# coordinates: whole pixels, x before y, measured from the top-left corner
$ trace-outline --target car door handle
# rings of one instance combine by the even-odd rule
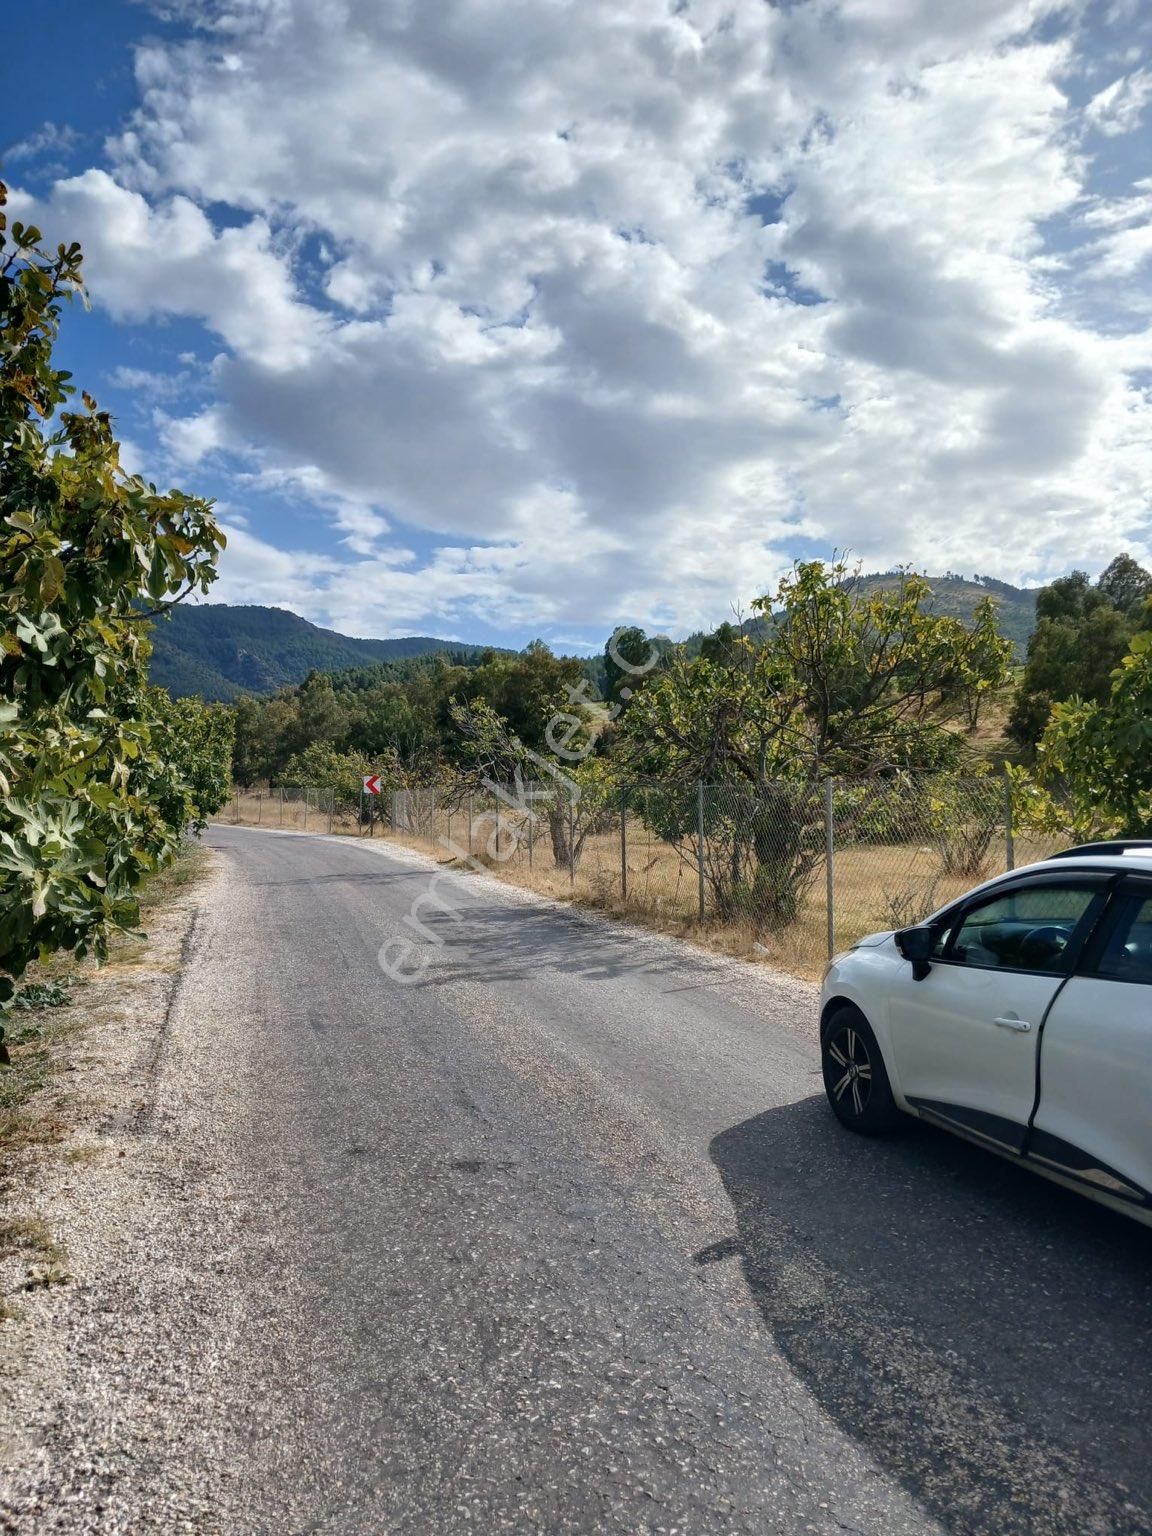
[[[1008,1017],[998,1017],[993,1021],[997,1026],[1019,1032],[1029,1032],[1032,1028],[1031,1023],[1014,1016]]]

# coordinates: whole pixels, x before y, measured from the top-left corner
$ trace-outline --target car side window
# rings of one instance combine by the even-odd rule
[[[1146,897],[1141,893],[1135,892],[1123,895],[1117,917],[1098,960],[1092,970],[1098,976],[1119,981],[1152,983],[1152,896]]]
[[[967,909],[952,930],[941,958],[952,962],[986,968],[1059,973],[1065,969],[1068,948],[1077,927],[1101,887],[1082,883],[1042,882],[989,897]]]

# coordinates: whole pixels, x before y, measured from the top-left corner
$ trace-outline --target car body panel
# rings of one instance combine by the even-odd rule
[[[1071,975],[988,968],[934,959],[924,979],[916,981],[891,932],[873,934],[829,965],[821,993],[821,1020],[841,1001],[852,1002],[869,1020],[883,1055],[893,1093],[899,1107],[1023,1164],[1053,1181],[1152,1226],[1152,985],[1077,974],[1080,952],[1069,962]],[[1089,855],[1047,861],[988,880],[924,920],[929,927],[1000,886],[1033,876],[1105,875],[1108,894],[1152,878],[1152,851]],[[996,1019],[1028,1023],[1028,1030],[997,1025]],[[1097,921],[1103,897],[1087,928]]]
[[[1041,1070],[1041,1090],[1034,1123],[1037,1133],[1029,1153],[1079,1178],[1144,1201],[1152,1189],[1152,986],[1087,976],[1073,976],[1062,991],[1044,1028]]]
[[[1022,1148],[1035,1098],[1039,1028],[1059,986],[1061,977],[963,967],[936,962],[922,982],[913,981],[910,966],[905,965],[890,987],[886,1038],[900,1066],[901,1091],[909,1103],[978,1131],[1018,1152]],[[995,1021],[1014,1017],[1022,1028],[1009,1028]]]

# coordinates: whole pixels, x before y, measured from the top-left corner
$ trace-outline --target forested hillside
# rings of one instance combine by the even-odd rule
[[[931,593],[929,605],[933,613],[959,619],[966,624],[971,622],[980,602],[990,597],[996,606],[998,628],[1012,644],[1015,660],[1022,660],[1036,621],[1036,600],[1039,589],[1017,587],[987,575],[976,575],[970,578],[947,572],[943,577],[926,577]],[[898,590],[901,578],[897,572],[863,574],[856,581],[863,596],[884,590]]]
[[[973,623],[982,600],[991,599],[995,605],[999,630],[1011,643],[1014,662],[1023,662],[1036,619],[1036,599],[1039,589],[1020,588],[986,575],[963,576],[948,572],[943,576],[922,578],[927,589],[923,607],[935,615],[954,618],[967,625]],[[862,601],[878,593],[898,593],[905,578],[899,570],[848,575],[847,583]],[[739,623],[739,630],[757,644],[764,641],[772,622],[770,616],[756,615]],[[705,632],[696,632],[685,643],[687,653],[693,656],[700,653],[709,637]],[[731,620],[712,634],[729,635],[736,633],[736,625]]]
[[[356,639],[319,627],[284,608],[208,604],[194,607],[179,607],[153,626],[151,679],[175,697],[198,694],[207,700],[231,702],[241,693],[270,694],[287,685],[301,683],[311,671],[333,672],[364,665],[438,653],[464,657],[478,656],[485,648],[432,637],[406,637],[394,639]]]
[[[362,640],[317,626],[284,608],[208,604],[177,609],[153,627],[152,682],[165,687],[174,698],[200,694],[205,700],[232,702],[242,693],[271,694],[286,686],[301,683],[311,671],[333,672],[443,652],[457,662],[480,657],[489,647],[426,636]],[[990,597],[996,605],[999,629],[1012,643],[1015,660],[1022,661],[1035,623],[1036,590],[1018,588],[985,575],[968,578],[950,574],[927,578],[932,612],[971,623],[980,600]],[[896,572],[866,574],[854,579],[861,596],[898,589],[902,577]],[[762,639],[767,620],[759,616],[743,626],[753,639]],[[586,670],[598,692],[602,687],[602,660],[598,657]],[[697,654],[706,637],[702,633],[688,638],[688,654]]]

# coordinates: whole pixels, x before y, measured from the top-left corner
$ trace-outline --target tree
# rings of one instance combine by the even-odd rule
[[[387,769],[359,752],[342,752],[324,742],[315,742],[290,758],[277,778],[287,787],[332,789],[338,803],[348,806],[359,806],[364,776],[378,769],[387,773]],[[394,779],[388,775],[388,782],[395,783]]]
[[[0,1008],[33,958],[59,948],[104,956],[110,931],[138,923],[135,890],[144,876],[171,856],[189,818],[207,809],[211,794],[188,783],[176,752],[180,730],[146,684],[146,619],[188,593],[208,589],[223,540],[206,501],[157,488],[123,472],[109,416],[85,393],[82,412],[61,411],[73,387],[51,360],[64,302],[82,291],[81,252],[75,244],[43,252],[39,230],[14,223],[9,236],[0,189],[0,794]]]
[[[613,707],[617,715],[626,711],[638,691],[651,676],[659,660],[660,650],[641,628],[634,626],[618,628],[606,643],[604,657],[605,694],[604,701]]]
[[[227,800],[231,791],[231,767],[234,738],[234,714],[230,708],[191,697],[172,700],[164,689],[150,686],[145,697],[145,711],[151,722],[151,756],[140,764],[152,773],[153,783],[148,798],[159,810],[165,825],[183,831],[200,831]]]
[[[1074,699],[1056,704],[1037,753],[1036,777],[1044,790],[1060,792],[1071,804],[1073,830],[1091,835],[1100,831],[1133,836],[1152,836],[1152,628],[1136,632],[1125,655],[1112,675],[1108,697],[1104,702]]]
[[[1152,595],[1152,574],[1139,565],[1127,552],[1115,557],[1098,578],[1097,588],[1114,607],[1130,619],[1138,623],[1142,620],[1147,602]]]
[[[457,802],[478,788],[497,794],[509,825],[519,824],[523,836],[529,820],[546,822],[556,868],[577,869],[588,836],[600,828],[610,805],[614,805],[618,794],[607,763],[588,754],[581,760],[556,764],[523,744],[500,715],[486,702],[471,703],[453,702],[452,720],[462,742],[461,767],[454,789]]]
[[[637,771],[682,781],[728,781],[760,788],[779,778],[815,780],[831,774],[874,775],[899,769],[931,770],[955,765],[963,756],[963,741],[948,724],[975,689],[989,690],[1006,680],[1009,645],[997,632],[993,603],[982,602],[971,626],[925,609],[930,590],[922,578],[905,574],[897,587],[859,595],[843,563],[804,562],[783,580],[774,599],[758,598],[752,609],[776,618],[759,646],[744,638],[731,640],[721,659],[679,660],[645,689],[624,723]]]
[[[1113,672],[1125,654],[1152,588],[1152,576],[1125,553],[1114,558],[1094,586],[1085,572],[1075,571],[1043,588],[1036,598],[1037,623],[1029,641],[1026,664],[1012,706],[1006,733],[1030,758],[1057,703],[1077,698],[1101,703],[1109,697]]]
[[[331,676],[312,670],[300,686],[295,699],[297,715],[294,746],[298,751],[314,743],[332,744],[344,739],[348,723],[346,711],[342,707],[335,694]]]
[[[726,620],[718,626],[715,631],[704,637],[700,643],[698,655],[715,665],[731,665],[740,654],[745,637],[742,628]]]
[[[821,858],[819,780],[833,774],[881,779],[896,772],[954,768],[964,757],[964,741],[953,725],[957,714],[970,711],[973,696],[1003,685],[1011,646],[997,633],[994,603],[983,600],[971,625],[928,610],[929,587],[922,578],[904,573],[896,586],[861,595],[844,563],[799,563],[775,593],[751,604],[766,620],[759,645],[739,634],[726,635],[723,646],[691,660],[681,657],[642,691],[621,726],[633,772],[664,782],[660,833],[681,845],[689,862],[698,862],[697,818],[705,819],[706,872],[717,906],[728,915],[743,909],[778,923],[789,921]],[[701,808],[687,791],[699,782],[713,787]],[[868,797],[862,797],[858,814],[867,815]]]
[[[536,640],[514,657],[489,653],[477,668],[464,673],[450,703],[487,704],[506,724],[509,734],[531,751],[552,754],[562,750],[582,757],[587,740],[587,681],[580,661],[574,658],[557,658],[542,641]],[[451,734],[455,719],[449,706],[445,711],[445,746],[451,756],[456,745]],[[564,738],[569,729],[574,733],[565,743]]]

